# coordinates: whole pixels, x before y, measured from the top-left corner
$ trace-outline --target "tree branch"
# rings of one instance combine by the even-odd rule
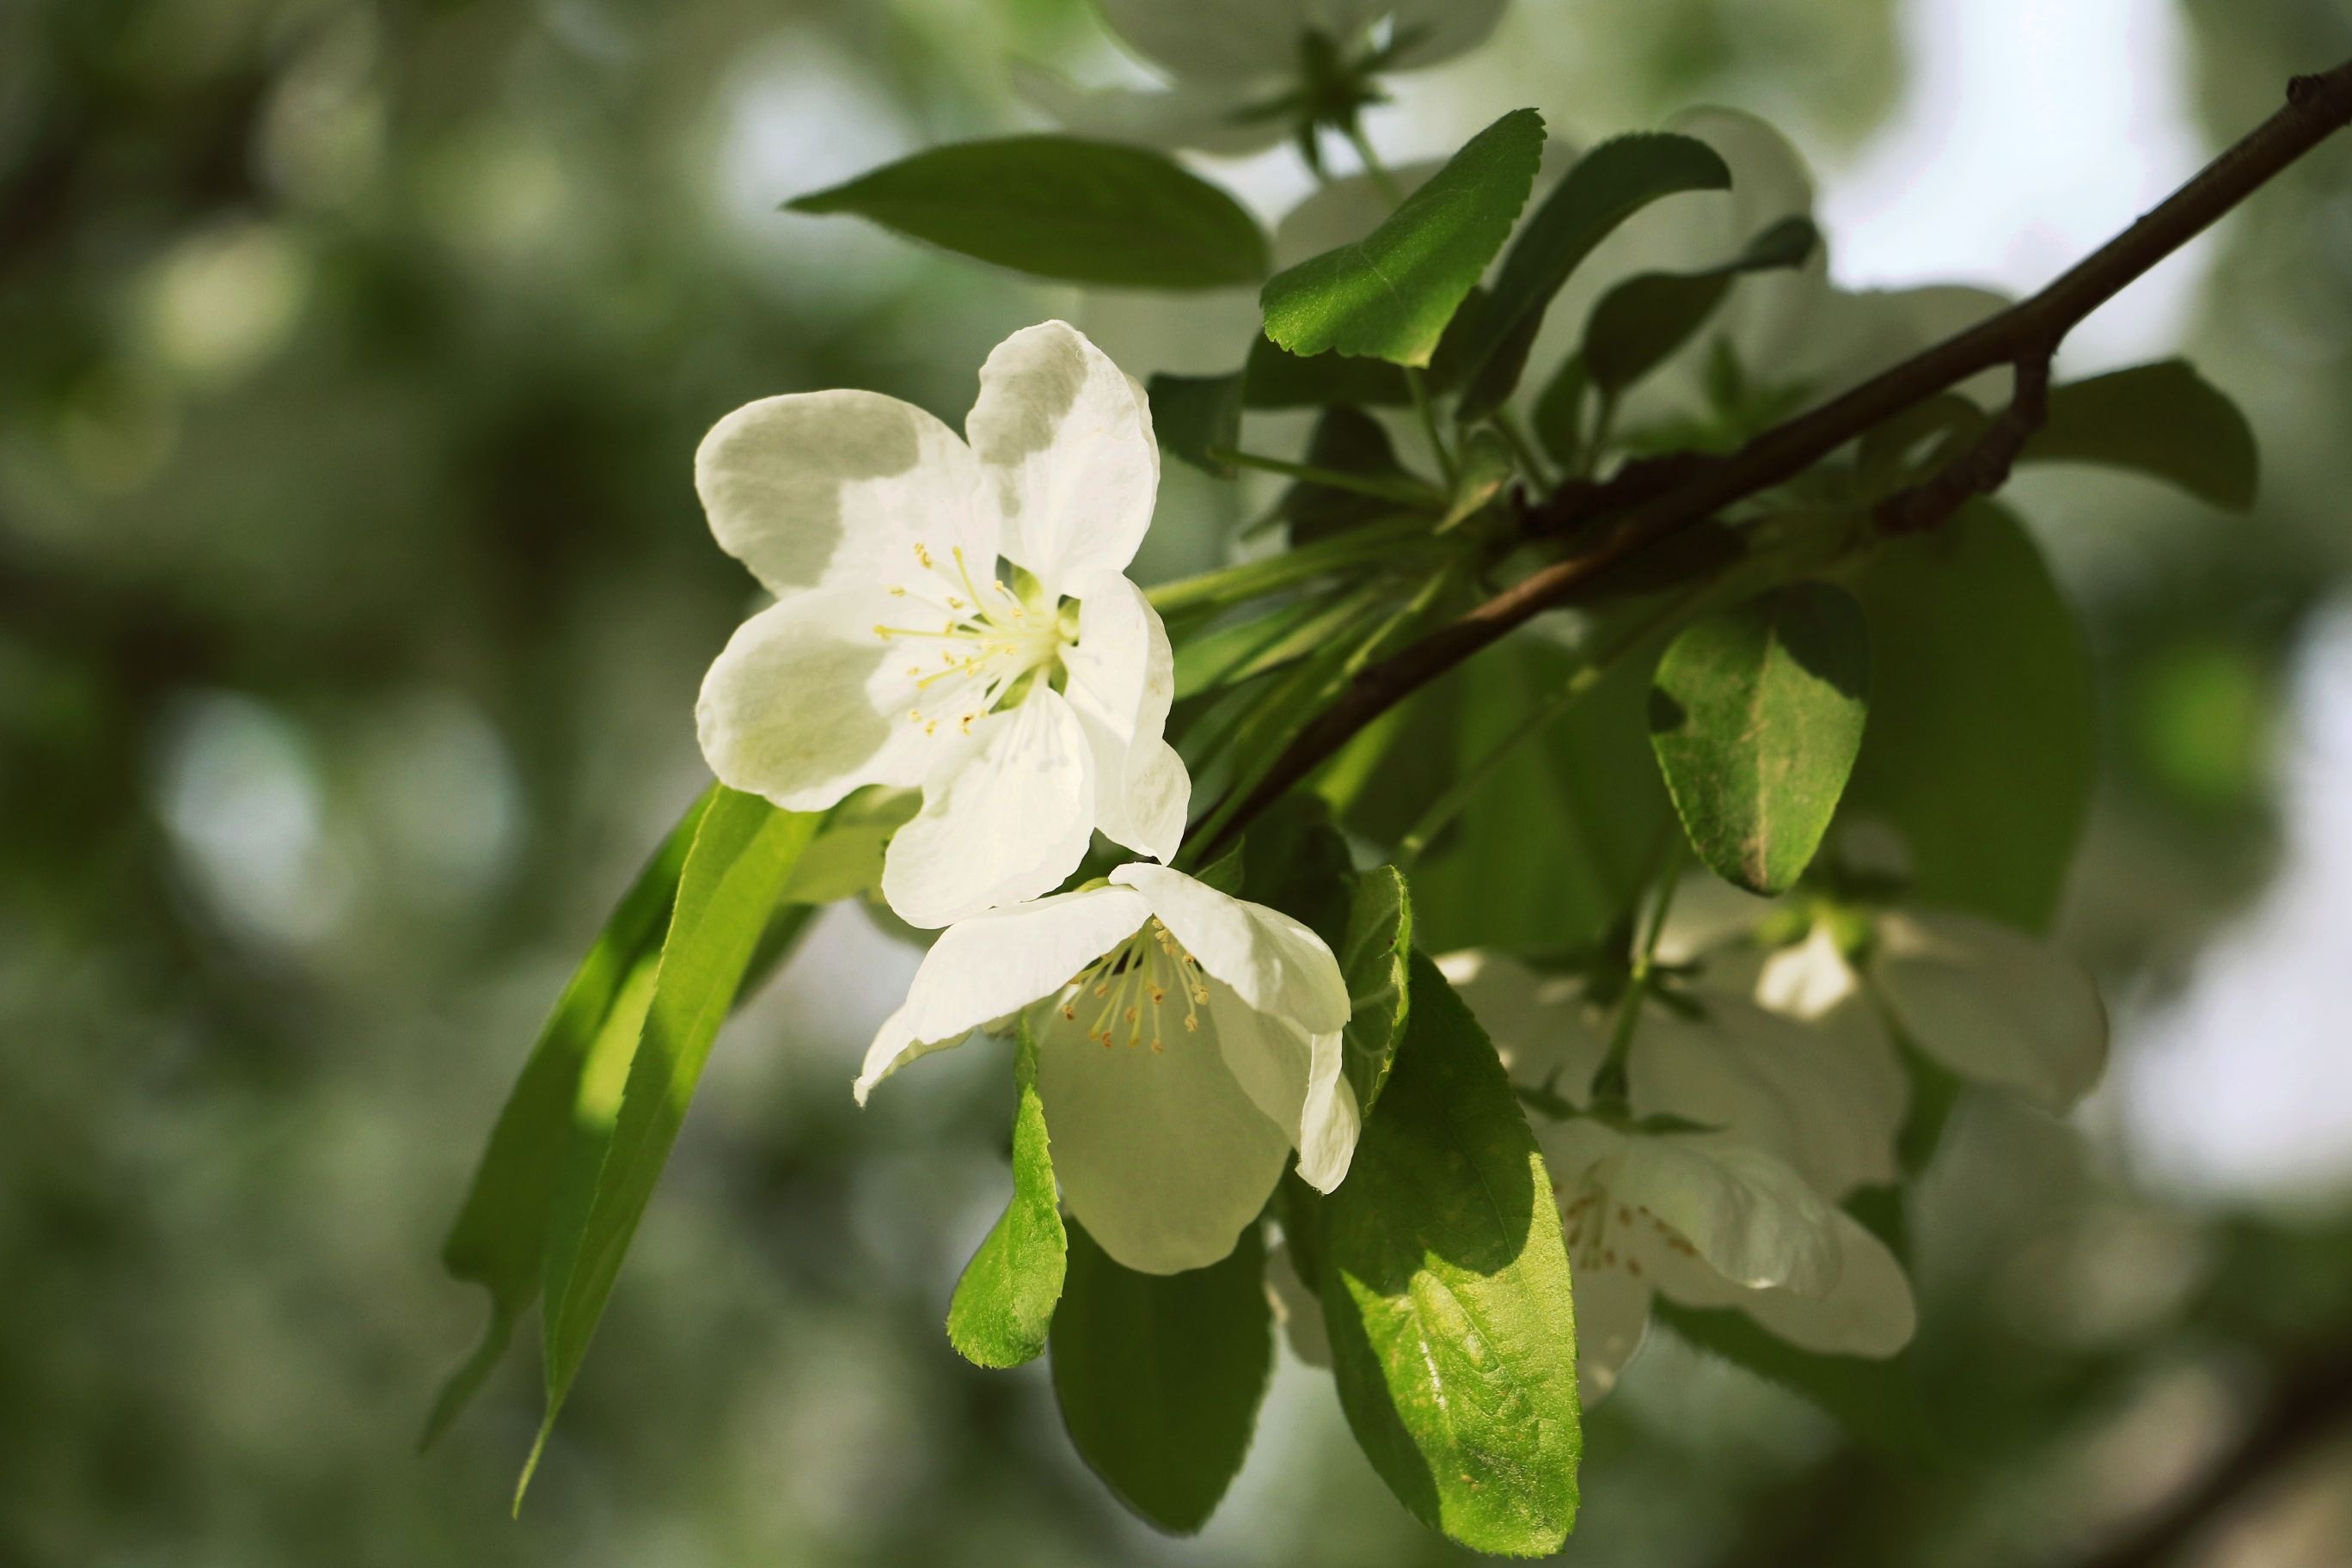
[[[1529,512],[1531,531],[1592,535],[1591,543],[1506,588],[1457,619],[1360,673],[1331,707],[1298,734],[1203,851],[1212,854],[1255,816],[1314,771],[1389,707],[1543,611],[1570,603],[1595,577],[1673,533],[1710,518],[1726,507],[1790,479],[1861,434],[1969,376],[2007,363],[2021,366],[2020,394],[2028,392],[2024,365],[2046,365],[2068,331],[2352,120],[2352,60],[2321,75],[2294,78],[2285,105],[2134,224],[2035,295],[1944,341],[1822,405],[1765,432],[1724,458],[1695,461],[1670,477],[1656,468],[1626,470],[1627,484],[1564,485]],[[2011,437],[2019,447],[2032,430],[2015,404],[1966,458],[1956,483],[1991,470]]]
[[[1934,479],[1890,496],[1876,508],[1875,518],[1880,531],[1897,534],[1929,531],[1940,524],[1973,496],[1992,494],[2004,484],[2025,445],[2046,424],[2053,355],[2039,350],[2019,360],[2015,367],[2015,384],[2010,406],[1986,428],[1969,448],[1948,464]]]

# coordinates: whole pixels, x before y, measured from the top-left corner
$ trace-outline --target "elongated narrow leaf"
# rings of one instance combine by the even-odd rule
[[[1192,1534],[1207,1522],[1246,1454],[1272,1364],[1271,1318],[1263,1286],[1263,1244],[1255,1226],[1244,1230],[1232,1256],[1209,1268],[1170,1276],[1139,1274],[1116,1263],[1072,1220],[1066,1289],[1050,1333],[1052,1380],[1063,1418],[1077,1452],[1119,1499],[1146,1521],[1171,1533]]]
[[[1311,258],[1269,279],[1262,294],[1268,339],[1297,355],[1330,352],[1426,366],[1456,308],[1505,242],[1532,185],[1545,137],[1541,117],[1530,109],[1508,112],[1473,139],[1367,237]]]
[[[1343,1065],[1361,1111],[1369,1114],[1390,1077],[1397,1047],[1410,1024],[1410,963],[1413,938],[1410,892],[1404,876],[1393,866],[1383,866],[1355,875],[1346,929],[1336,952],[1349,988],[1352,1012],[1343,1032]]]
[[[589,1181],[559,1197],[546,1273],[545,1343],[547,1407],[537,1444],[518,1489],[518,1501],[577,1372],[692,1096],[711,1046],[767,931],[781,890],[822,820],[817,816],[784,813],[761,798],[721,787],[703,815],[684,863],[656,979],[612,1134]]]
[[[1256,221],[1228,194],[1160,154],[1144,149],[1055,135],[1034,135],[961,143],[927,151],[787,204],[794,212],[857,215],[917,239],[1040,277],[1085,284],[1169,290],[1205,289],[1255,283],[1267,270],[1267,242]]]
[[[2083,636],[2030,535],[2001,507],[1973,501],[1931,533],[1890,540],[1875,547],[1852,584],[1868,619],[1874,713],[1842,814],[1896,828],[1908,845],[1918,900],[1969,910],[2030,930],[2041,930],[2052,917],[2087,808],[2095,771],[2096,733],[2090,661]]]
[[[1531,216],[1507,255],[1461,362],[1465,409],[1477,412],[1498,406],[1515,387],[1545,310],[1579,264],[1620,224],[1654,200],[1681,191],[1728,188],[1731,174],[1718,154],[1697,139],[1669,133],[1642,133],[1607,141],[1581,158]]]
[[[1710,870],[1753,892],[1772,897],[1790,887],[1811,861],[1832,818],[1862,743],[1868,698],[1869,637],[1863,612],[1847,593],[1826,584],[1806,582],[1775,591],[1689,626],[1669,647],[1657,669],[1649,705],[1653,747],[1690,842]]]
[[[600,1059],[628,1058],[650,989],[646,978],[655,963],[689,845],[712,796],[709,791],[696,800],[616,907],[555,1005],[501,1113],[441,1258],[451,1276],[484,1285],[492,1296],[490,1322],[477,1351],[446,1381],[425,1424],[422,1443],[433,1443],[471,1399],[504,1352],[519,1318],[540,1294],[556,1185],[581,1119],[583,1087]]]
[[[2252,508],[2258,487],[2259,459],[2253,430],[2232,399],[2201,377],[2188,362],[2179,359],[2132,367],[2053,389],[2046,425],[2028,443],[2018,460],[2091,463],[2132,469],[2171,483],[2219,507],[2240,512]]]
[[[1343,406],[1327,409],[1318,422],[1303,460],[1309,467],[1382,479],[1404,479],[1412,477],[1398,459],[1385,427],[1376,418],[1356,408]],[[1293,544],[1310,544],[1373,521],[1398,515],[1397,504],[1379,498],[1305,479],[1294,483],[1277,502],[1274,512],[1287,523]]]
[[[1235,470],[1227,460],[1211,454],[1239,447],[1242,408],[1243,374],[1239,372],[1213,376],[1190,376],[1161,374],[1150,376],[1147,389],[1156,438],[1165,451],[1219,478],[1232,478]]]
[[[1408,1510],[1456,1542],[1489,1554],[1539,1555],[1557,1550],[1575,1523],[1581,1441],[1569,1264],[1549,1174],[1492,1046],[1433,965],[1416,955],[1411,977],[1413,1007],[1389,1090],[1365,1125],[1348,1180],[1323,1203],[1320,1287],[1342,1408],[1373,1466]]]
[[[1025,1363],[1044,1352],[1066,1272],[1066,1237],[1059,1213],[1047,1130],[1036,1085],[1035,1046],[1025,1017],[1021,1024],[1015,1071],[1017,1100],[1012,1150],[1013,1192],[1005,1210],[968,1264],[954,1292],[947,1320],[948,1337],[960,1354],[982,1367],[1003,1368]]]
[[[1794,216],[1782,219],[1756,236],[1739,256],[1720,266],[1695,272],[1654,272],[1629,279],[1602,296],[1587,319],[1580,359],[1594,387],[1613,395],[1643,378],[1690,340],[1719,307],[1740,274],[1801,266],[1818,247],[1818,232],[1809,218]]]

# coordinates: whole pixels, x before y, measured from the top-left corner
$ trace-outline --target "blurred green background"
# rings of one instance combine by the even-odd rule
[[[755,395],[850,384],[895,393],[959,422],[988,346],[1049,313],[1094,321],[1139,375],[1177,313],[1042,289],[776,203],[923,144],[1034,124],[1003,87],[1013,53],[1100,75],[1117,64],[1084,0],[0,1],[0,1563],[1409,1563],[1455,1556],[1392,1505],[1347,1438],[1328,1384],[1286,1361],[1243,1479],[1202,1539],[1165,1542],[1127,1519],[1067,1451],[1041,1365],[995,1375],[958,1362],[938,1325],[954,1276],[1001,1201],[1002,1069],[970,1051],[860,1115],[846,1090],[856,1055],[914,960],[855,910],[839,910],[722,1044],[521,1522],[506,1507],[539,1407],[529,1349],[429,1458],[411,1447],[433,1386],[478,1333],[485,1300],[437,1273],[439,1238],[535,1026],[614,896],[701,781],[691,696],[751,593],[701,524],[688,460],[709,422]],[[2186,350],[2251,412],[2266,450],[2262,509],[2230,520],[2136,481],[2061,475],[2020,487],[2099,652],[2105,767],[2062,935],[2101,970],[2120,1026],[2115,1078],[2070,1129],[1974,1100],[1921,1194],[1922,1373],[1941,1443],[1924,1458],[1853,1440],[1806,1405],[1660,1337],[1591,1426],[1583,1526],[1566,1556],[1593,1564],[2081,1563],[2167,1506],[2352,1339],[2352,1057],[2341,1022],[2352,905],[2352,142],[2325,149],[2084,335],[2076,368]],[[2269,110],[2286,77],[2352,56],[2352,14],[2322,0],[1523,0],[1488,50],[1409,84],[1369,125],[1392,159],[1440,154],[1504,107],[1531,102],[1580,141],[1718,100],[1775,119],[1817,162],[1834,266],[1851,282],[2038,281]],[[2352,1562],[2352,1428],[2316,1424],[2182,1559],[2263,1567]],[[1174,468],[1148,570],[1212,560],[1232,503]],[[1306,187],[1281,153],[1223,173],[1272,216]]]

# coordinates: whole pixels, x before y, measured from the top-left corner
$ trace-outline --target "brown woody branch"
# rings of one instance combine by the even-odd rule
[[[2352,60],[2324,74],[2294,79],[2284,106],[2135,223],[2035,295],[1944,341],[1822,405],[1766,431],[1725,458],[1688,462],[1681,471],[1632,469],[1611,484],[1565,486],[1529,510],[1529,529],[1577,540],[1569,555],[1510,585],[1455,620],[1360,672],[1331,706],[1297,736],[1203,852],[1213,853],[1251,818],[1317,769],[1386,709],[1541,612],[1570,604],[1610,568],[1733,504],[1790,479],[1844,444],[1948,387],[2003,363],[2020,366],[2019,399],[1958,468],[1925,487],[1932,497],[1903,503],[1930,523],[1933,509],[1999,485],[2035,420],[2026,373],[2045,390],[2049,358],[2074,326],[2352,120]]]

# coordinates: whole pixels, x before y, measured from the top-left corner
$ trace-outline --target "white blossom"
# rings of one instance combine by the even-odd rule
[[[794,811],[824,810],[864,784],[920,787],[922,808],[888,843],[881,889],[903,920],[927,927],[1048,891],[1075,870],[1095,830],[1146,855],[1167,858],[1181,837],[1191,789],[1187,773],[1161,733],[1174,690],[1170,644],[1157,614],[1124,574],[1153,515],[1160,463],[1142,390],[1073,327],[1052,321],[1013,334],[988,357],[964,439],[919,407],[869,392],[835,391],[770,397],[739,408],[714,426],[697,454],[697,485],[719,543],[748,566],[777,600],[741,626],[708,673],[697,713],[703,752],[719,780]]]
[[[1353,1091],[1341,1071],[1340,1033],[1350,1013],[1347,989],[1331,951],[1305,925],[1270,908],[1235,899],[1167,867],[1134,862],[1113,872],[1106,884],[965,919],[944,931],[921,964],[904,1005],[877,1033],[855,1090],[861,1104],[875,1084],[914,1058],[959,1043],[976,1028],[1003,1033],[1020,1018],[1034,1032],[1040,1091],[1056,1177],[1068,1207],[1113,1258],[1141,1272],[1173,1273],[1219,1261],[1262,1209],[1294,1148],[1301,1178],[1328,1193],[1346,1175],[1360,1120]]]
[[[1014,84],[1030,101],[1069,130],[1091,136],[1234,156],[1260,151],[1290,137],[1311,113],[1319,84],[1308,64],[1310,47],[1321,47],[1341,76],[1423,68],[1454,58],[1486,39],[1498,20],[1506,0],[1200,0],[1180,5],[1162,0],[1099,0],[1108,25],[1137,55],[1169,77],[1165,89],[1083,89],[1051,71],[1016,63]]]

